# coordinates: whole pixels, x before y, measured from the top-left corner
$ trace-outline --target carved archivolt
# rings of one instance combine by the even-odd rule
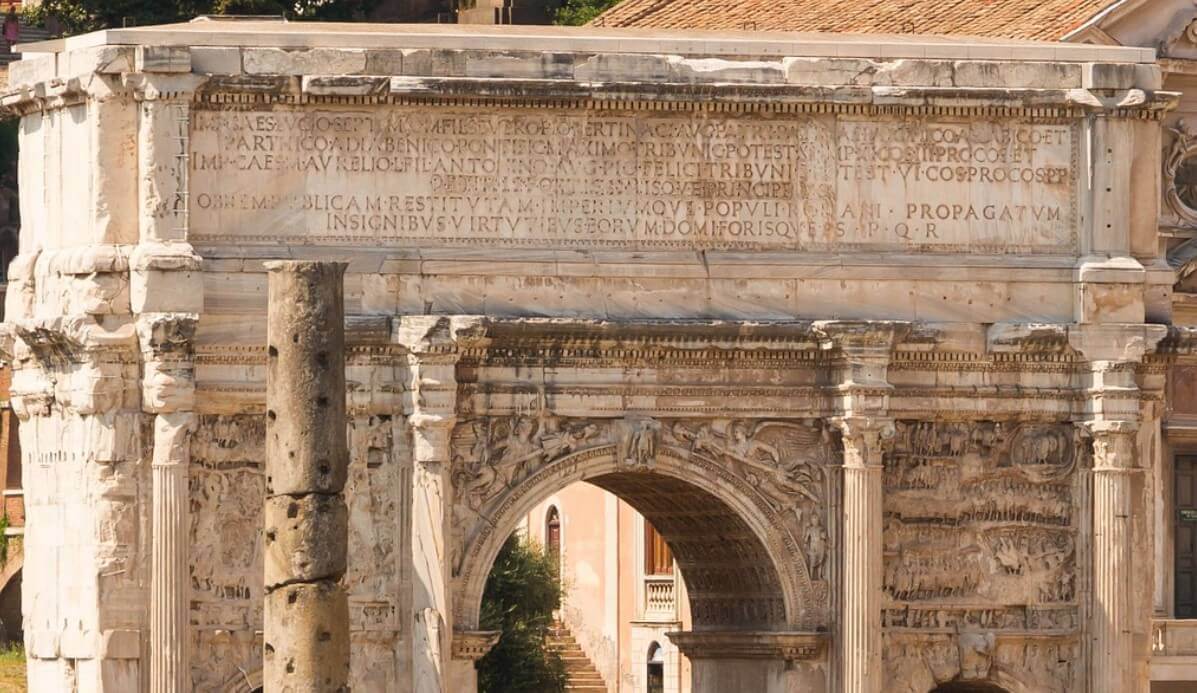
[[[590,475],[583,468],[592,460],[615,460],[616,469],[604,468],[601,474],[660,471],[664,459],[682,461],[680,479],[702,489],[718,482],[732,488],[753,507],[756,519],[775,528],[771,536],[753,539],[774,544],[774,554],[787,554],[785,570],[799,572],[797,582],[810,619],[820,619],[827,612],[831,546],[827,501],[835,483],[827,465],[839,458],[833,440],[821,422],[738,419],[662,419],[632,416],[619,419],[575,419],[541,415],[473,418],[457,425],[452,438],[452,479],[454,492],[452,564],[455,576],[465,580],[489,569],[483,547],[513,528],[517,514],[513,509],[538,499],[526,497],[532,488],[542,496],[556,474],[561,486]],[[757,569],[769,573],[775,566],[763,565]]]
[[[1163,172],[1165,201],[1170,210],[1183,222],[1189,225],[1197,225],[1197,176],[1187,175],[1188,166],[1197,166],[1197,137],[1182,118],[1174,126],[1169,128],[1173,135],[1173,141],[1165,159]]]

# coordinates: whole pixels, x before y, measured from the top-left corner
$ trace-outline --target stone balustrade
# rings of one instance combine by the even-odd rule
[[[677,621],[677,593],[675,576],[670,576],[645,576],[643,582],[644,603],[642,608],[644,620],[661,621]]]

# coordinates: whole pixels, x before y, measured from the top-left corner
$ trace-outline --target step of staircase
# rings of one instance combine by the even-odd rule
[[[566,690],[584,692],[589,691],[595,693],[607,691],[607,687],[601,675],[577,642],[566,625],[557,621],[550,629],[547,644],[549,648],[557,652],[563,661],[567,676]]]

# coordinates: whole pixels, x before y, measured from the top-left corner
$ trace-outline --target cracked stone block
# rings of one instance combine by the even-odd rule
[[[301,497],[277,496],[267,499],[265,507],[265,584],[268,589],[290,582],[309,582],[326,579],[337,579],[346,572],[346,550],[344,544],[348,531],[348,516],[346,504],[340,496],[309,494]]]

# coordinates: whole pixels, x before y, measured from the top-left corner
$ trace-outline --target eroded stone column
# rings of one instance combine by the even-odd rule
[[[347,595],[339,582],[346,571],[348,536],[347,511],[343,493],[348,473],[345,399],[343,263],[276,262],[268,264],[269,276],[266,467],[264,689],[270,691],[332,692],[348,690],[350,648]]]
[[[188,626],[189,588],[188,543],[189,499],[187,466],[189,462],[188,439],[194,427],[194,416],[190,411],[155,416],[152,473],[152,538],[150,622],[151,643],[155,653],[151,657],[151,693],[180,693],[190,690],[190,675],[187,651],[189,640]]]
[[[1118,693],[1135,690],[1133,682],[1133,610],[1131,600],[1132,565],[1132,475],[1138,470],[1135,461],[1137,423],[1129,421],[1102,421],[1088,424],[1093,436],[1094,457],[1093,464],[1093,644],[1091,674],[1092,693]]]

